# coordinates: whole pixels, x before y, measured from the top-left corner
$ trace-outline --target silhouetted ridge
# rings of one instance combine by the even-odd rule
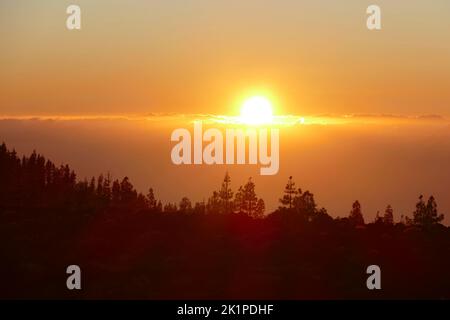
[[[275,212],[264,215],[265,203],[256,193],[257,187],[251,179],[233,191],[233,181],[227,172],[219,188],[205,201],[193,203],[186,197],[175,203],[162,204],[151,187],[145,195],[137,192],[128,178],[113,180],[109,174],[81,181],[68,165],[57,166],[36,152],[21,159],[3,143],[0,147],[0,246],[2,283],[1,298],[105,298],[194,299],[198,298],[247,299],[270,298],[280,299],[357,298],[369,299],[376,298],[450,298],[450,230],[439,223],[444,220],[432,195],[427,201],[421,195],[411,218],[403,217],[396,223],[394,210],[389,204],[383,215],[378,214],[374,222],[364,222],[362,203],[355,201],[347,217],[333,219],[324,208],[318,206],[312,193],[296,187],[293,177],[289,178],[280,200],[280,206]],[[66,266],[77,263],[82,269],[84,290],[77,292],[68,291],[65,286]],[[379,265],[382,271],[382,291],[368,291],[366,285],[366,267],[373,264]]]

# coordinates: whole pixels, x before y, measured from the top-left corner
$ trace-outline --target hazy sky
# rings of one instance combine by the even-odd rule
[[[162,201],[177,201],[185,195],[194,200],[202,200],[218,187],[226,169],[222,166],[175,166],[170,160],[170,133],[175,127],[192,125],[181,114],[237,114],[243,99],[254,94],[265,95],[274,103],[276,114],[325,115],[341,120],[343,114],[365,115],[353,124],[296,126],[283,128],[280,139],[280,173],[275,176],[260,177],[255,167],[235,166],[228,168],[232,176],[234,190],[252,175],[257,183],[257,191],[266,201],[268,210],[275,209],[288,176],[293,174],[300,188],[313,190],[320,205],[329,209],[332,215],[347,215],[354,200],[359,199],[369,221],[390,202],[394,207],[398,221],[400,214],[411,215],[418,196],[434,194],[449,224],[450,202],[448,193],[450,145],[450,0],[347,1],[301,0],[150,0],[70,0],[0,0],[0,140],[24,155],[35,149],[58,163],[69,163],[82,178],[108,171],[118,178],[128,175],[141,192],[153,185]],[[382,8],[382,31],[369,31],[366,27],[366,7],[374,2]],[[77,31],[66,30],[66,7],[74,2],[82,9],[82,29]],[[150,119],[137,117],[133,120],[89,120],[86,116],[149,115]],[[79,120],[17,120],[18,116],[80,116]],[[160,114],[172,113],[186,122],[175,124]],[[414,117],[419,115],[438,115],[442,117]],[[386,116],[392,114],[409,116],[405,118]]]
[[[159,119],[135,120],[106,119],[88,120],[0,120],[0,139],[4,139],[10,148],[16,148],[19,155],[32,153],[33,148],[58,164],[67,163],[76,171],[80,179],[109,172],[116,178],[128,176],[139,191],[145,192],[153,186],[157,197],[165,202],[178,202],[184,195],[195,201],[207,200],[213,190],[218,190],[226,170],[230,172],[234,192],[251,176],[255,182],[257,195],[264,198],[268,212],[276,209],[289,175],[293,175],[298,187],[313,192],[318,203],[326,208],[332,216],[348,216],[353,201],[359,199],[367,222],[372,222],[378,210],[383,214],[387,204],[393,205],[396,222],[402,214],[411,217],[419,194],[436,196],[439,211],[445,214],[445,224],[450,224],[449,170],[450,156],[450,122],[440,119],[417,119],[413,120],[393,119],[372,122],[367,119],[350,119],[347,124],[317,125],[299,125],[280,129],[280,172],[273,176],[261,176],[259,171],[260,165],[174,165],[169,157],[173,144],[169,139],[171,130],[180,125],[173,120],[159,121]]]
[[[450,2],[446,0],[349,1],[299,0],[239,0],[213,1],[172,0],[132,1],[103,0],[51,1],[1,0],[0,5],[0,115],[122,114],[160,112],[182,112],[235,113],[241,98],[256,92],[264,92],[273,99],[278,113],[312,114],[372,113],[433,114],[450,115]],[[74,2],[82,8],[82,31],[68,31],[65,26],[66,7]],[[382,8],[382,31],[368,31],[366,27],[366,7],[374,2]]]

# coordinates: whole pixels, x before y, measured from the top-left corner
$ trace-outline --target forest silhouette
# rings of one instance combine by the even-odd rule
[[[280,194],[279,209],[266,213],[264,200],[257,196],[255,183],[250,178],[234,192],[229,173],[206,200],[194,203],[185,196],[178,202],[162,204],[151,187],[146,194],[138,193],[128,178],[114,179],[108,174],[81,181],[68,165],[57,166],[36,152],[21,158],[3,143],[0,147],[0,271],[2,275],[0,297],[4,298],[161,299],[407,299],[427,298],[450,299],[450,229],[441,224],[444,217],[439,211],[433,195],[427,199],[420,195],[411,216],[401,216],[396,222],[394,210],[391,205],[372,222],[365,221],[360,201],[354,201],[347,217],[332,218],[325,208],[319,208],[311,192],[297,187],[293,177],[289,177],[284,190],[273,191]],[[73,264],[80,265],[83,277],[83,290],[68,291],[66,287],[66,267]],[[366,286],[366,268],[372,264],[380,265],[382,273],[382,290],[368,290]]]

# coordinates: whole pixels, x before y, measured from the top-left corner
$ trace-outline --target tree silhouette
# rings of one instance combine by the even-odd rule
[[[259,198],[256,205],[255,211],[253,216],[257,218],[262,218],[264,216],[265,208],[265,204],[263,199]]]
[[[117,205],[120,204],[121,198],[121,187],[119,182],[116,178],[113,182],[112,189],[112,201],[113,205]]]
[[[120,199],[123,204],[129,204],[133,203],[136,199],[137,197],[137,193],[133,186],[130,182],[128,177],[124,177],[120,184]]]
[[[426,204],[423,199],[423,195],[419,195],[419,200],[416,205],[416,209],[413,213],[413,223],[418,226],[425,228],[429,228],[435,225],[440,223],[444,218],[444,214],[439,214],[437,210],[437,205],[434,197],[430,196]]]
[[[190,200],[186,197],[183,197],[180,202],[179,204],[179,208],[180,212],[184,213],[188,213],[192,212],[192,204]]]
[[[295,197],[297,196],[298,192],[295,187],[295,183],[292,178],[292,176],[290,176],[286,185],[283,197],[278,201],[282,204],[282,208],[285,208],[292,209],[292,208],[294,204]]]
[[[278,201],[282,204],[279,208],[279,211],[284,212],[291,212],[297,214],[301,217],[304,222],[310,222],[315,221],[321,223],[326,223],[332,220],[325,208],[318,209],[314,197],[313,193],[309,191],[302,192],[301,188],[296,189],[292,176],[290,176],[283,192],[283,197]]]
[[[156,208],[156,212],[159,213],[161,213],[163,210],[163,208],[161,200],[158,200]]]
[[[101,188],[101,197],[103,201],[103,203],[109,203],[110,200],[112,196],[111,185],[111,177],[109,173],[108,173],[104,179],[103,181],[103,185]]]
[[[96,191],[95,191],[98,197],[102,197],[103,196],[104,178],[103,174],[100,174],[97,180],[97,184]]]
[[[264,201],[256,196],[255,189],[255,184],[253,183],[251,178],[249,178],[247,183],[243,186],[241,186],[236,194],[235,199],[235,207],[239,213],[242,213],[252,217],[262,217],[264,213],[265,208]]]
[[[222,200],[221,200],[219,192],[215,191],[213,191],[213,193],[211,197],[209,198],[208,199],[206,207],[206,211],[209,213],[217,214],[222,212]]]
[[[317,205],[314,199],[314,195],[310,192],[308,190],[302,193],[303,192],[299,189],[293,201],[294,208],[296,212],[302,216],[306,221],[311,221],[314,217],[317,212]]]
[[[205,214],[206,212],[206,206],[204,201],[200,201],[202,202],[196,202],[194,206],[193,211],[196,214]]]
[[[353,203],[352,208],[351,212],[350,210],[349,221],[356,226],[360,226],[365,224],[361,209],[361,206],[358,200],[357,200]]]
[[[205,213],[226,212],[224,204],[227,199],[232,207],[230,180],[226,173],[221,190],[214,192],[210,199],[193,204],[186,196],[177,203],[162,203],[151,188],[146,196],[137,192],[128,178],[114,180],[109,174],[91,178],[78,179],[68,165],[57,166],[36,152],[19,158],[14,150],[9,151],[4,143],[0,147],[0,240],[2,287],[0,298],[74,298],[60,283],[61,267],[72,261],[79,263],[87,274],[94,275],[83,293],[87,299],[103,295],[108,298],[226,298],[231,287],[235,298],[333,298],[352,297],[365,299],[374,297],[359,280],[368,261],[381,260],[396,277],[385,277],[387,291],[380,292],[382,298],[449,298],[450,277],[446,276],[450,266],[448,251],[450,244],[450,228],[439,225],[444,216],[438,212],[436,201],[432,196],[426,202],[420,197],[412,220],[402,215],[395,227],[388,227],[393,221],[393,209],[389,205],[377,223],[369,223],[363,228],[348,228],[364,224],[360,203],[355,200],[349,218],[332,219],[324,208],[319,209],[311,192],[299,190],[275,212],[264,216],[265,206],[263,199],[257,197],[251,178],[234,195],[234,210],[257,219],[235,214],[214,215]],[[408,286],[412,274],[418,279],[414,286]],[[296,279],[295,287],[286,282],[285,278]],[[154,290],[148,290],[148,284],[155,284]],[[425,228],[432,228],[433,233],[425,232]],[[339,274],[327,272],[334,268]],[[288,190],[296,190],[292,183]],[[30,284],[23,290],[23,283]]]
[[[250,177],[248,181],[243,187],[243,198],[245,211],[244,211],[247,215],[252,216],[253,216],[256,210],[257,203],[258,199],[255,192],[255,185],[252,181]]]
[[[244,213],[246,209],[245,210],[244,192],[243,188],[241,185],[235,195],[234,202],[233,206],[236,213],[240,213],[242,214]]]
[[[393,225],[394,222],[393,209],[391,205],[388,205],[386,208],[384,215],[382,219],[383,223],[390,225]]]
[[[176,213],[178,209],[176,204],[173,204],[169,202],[164,205],[163,212],[166,213]]]
[[[150,210],[156,211],[157,207],[157,201],[154,194],[153,188],[149,188],[149,190],[146,197],[147,199],[148,206]]]
[[[231,179],[228,173],[229,172],[226,172],[221,188],[219,192],[219,196],[222,204],[224,213],[228,213],[232,212],[233,208],[232,207],[232,203],[233,193],[230,187],[231,181]]]

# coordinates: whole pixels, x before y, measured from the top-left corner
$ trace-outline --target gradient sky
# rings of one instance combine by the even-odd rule
[[[195,201],[202,200],[218,187],[225,171],[230,169],[234,190],[252,175],[257,185],[257,192],[266,200],[268,212],[276,208],[287,178],[293,174],[299,187],[313,191],[320,205],[328,208],[333,216],[347,216],[353,200],[360,199],[369,222],[389,203],[394,206],[397,222],[402,214],[411,215],[418,195],[435,195],[449,225],[450,200],[448,194],[450,147],[450,3],[446,0],[347,1],[301,0],[201,0],[96,0],[58,1],[0,0],[0,140],[21,154],[29,154],[34,148],[57,163],[69,163],[82,178],[110,171],[117,179],[127,175],[142,193],[151,185],[163,201],[177,201],[184,195]],[[191,127],[189,120],[201,113],[237,115],[242,100],[254,94],[265,95],[275,104],[275,114],[322,115],[318,117],[306,117],[306,124],[283,128],[280,143],[280,172],[277,176],[263,177],[256,173],[260,166],[175,166],[170,160],[170,132],[177,127]],[[374,2],[382,8],[382,31],[369,31],[366,27],[366,7]],[[82,8],[82,31],[66,30],[66,7],[74,2]],[[312,123],[310,119],[321,119],[325,117],[353,122],[330,121],[327,125]],[[49,120],[18,120],[30,116],[48,116]],[[420,115],[440,115],[444,117],[417,117]],[[361,116],[346,118],[344,114],[357,114]],[[126,115],[123,119],[111,115]]]
[[[170,154],[173,144],[168,140],[172,129],[180,125],[178,120],[151,118],[145,119],[97,119],[41,120],[19,119],[0,120],[0,136],[10,148],[15,148],[20,156],[24,154],[28,155],[35,149],[58,164],[67,163],[77,172],[79,180],[109,172],[115,178],[121,179],[126,175],[139,191],[146,192],[150,186],[154,188],[156,196],[164,202],[177,202],[186,195],[193,201],[207,200],[214,190],[218,190],[226,170],[230,173],[234,192],[251,177],[256,184],[256,193],[266,201],[267,214],[277,208],[288,178],[292,174],[298,187],[313,192],[319,205],[325,207],[331,216],[348,216],[352,203],[357,199],[361,202],[366,222],[373,221],[378,210],[383,213],[388,204],[393,205],[395,221],[400,221],[402,214],[411,217],[419,195],[434,195],[437,200],[439,212],[445,214],[444,224],[450,225],[450,201],[449,192],[450,170],[450,122],[442,119],[383,119],[374,117],[347,119],[346,123],[323,125],[317,124],[288,127],[280,129],[280,172],[273,176],[260,176],[259,165],[187,165],[177,166],[172,163]]]
[[[277,113],[312,114],[382,113],[397,114],[433,114],[450,115],[450,2],[446,0],[427,1],[409,0],[388,1],[260,0],[194,1],[184,0],[120,1],[112,0],[42,1],[0,0],[0,35],[1,39],[0,62],[0,115],[142,114],[156,112],[199,113],[236,113],[241,98],[256,92],[264,92],[274,100]],[[366,7],[374,2],[382,7],[382,31],[369,32],[365,25]],[[65,29],[66,7],[74,2],[82,8],[82,31],[69,31]]]

